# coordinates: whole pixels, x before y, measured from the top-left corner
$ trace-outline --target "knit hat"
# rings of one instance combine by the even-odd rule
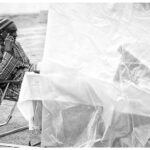
[[[3,18],[1,19],[0,20],[0,31],[4,29],[6,27],[12,23],[14,22],[7,18]]]

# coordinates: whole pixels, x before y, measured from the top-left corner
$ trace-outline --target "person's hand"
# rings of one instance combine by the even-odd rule
[[[40,70],[38,70],[37,65],[38,64],[32,64],[30,70],[30,72],[34,72],[35,73],[40,74]]]
[[[8,52],[12,53],[13,46],[15,41],[13,37],[14,36],[10,36],[8,35],[5,40],[5,51]]]
[[[38,70],[37,65],[38,64],[34,64],[34,71],[32,72],[39,74],[40,74],[40,70]]]
[[[32,72],[39,74],[40,74],[40,70],[35,70]]]

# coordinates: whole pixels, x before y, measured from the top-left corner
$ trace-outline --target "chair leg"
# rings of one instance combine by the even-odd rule
[[[7,83],[6,87],[2,96],[0,100],[0,106],[4,98],[8,88],[10,84],[11,83]]]
[[[21,127],[7,132],[5,132],[1,134],[0,133],[0,138],[5,136],[19,132],[24,130],[28,129],[28,126],[23,126],[25,127]]]
[[[23,131],[24,130],[29,129],[28,126],[22,126],[24,127],[20,127],[16,129],[11,130],[7,132],[2,133],[1,132],[0,137],[8,136],[7,135],[13,134],[17,132]],[[4,123],[0,124],[0,128],[1,127],[8,124],[10,120],[12,117],[12,115],[14,111],[17,104],[17,103],[16,101],[12,108],[9,115]],[[7,83],[6,87],[1,98],[0,99],[0,104],[1,104],[5,97],[5,95],[10,84],[11,83]]]
[[[34,146],[32,147],[40,145],[41,143],[42,142],[38,142],[34,144],[31,144],[31,141],[29,141],[28,146]]]
[[[0,123],[0,127],[1,127],[9,123],[9,122],[12,117],[12,115],[16,106],[17,102],[15,102],[14,106],[13,106],[9,115],[6,120],[6,121],[1,124]]]
[[[39,129],[35,129],[33,130],[29,130],[29,137],[28,146],[34,146],[32,147],[36,146],[40,146],[41,145],[41,141],[37,142],[36,143],[32,141],[32,140],[40,134],[41,134],[41,130]]]
[[[11,130],[7,132],[5,132],[1,134],[0,133],[0,137],[2,137],[12,134],[22,131],[28,129],[28,126],[23,126],[25,127],[16,128],[18,129]],[[12,117],[12,115],[14,111],[17,104],[17,102],[15,102],[14,106],[13,106],[9,115],[4,123],[0,124],[0,128],[1,127],[8,124],[9,122]]]

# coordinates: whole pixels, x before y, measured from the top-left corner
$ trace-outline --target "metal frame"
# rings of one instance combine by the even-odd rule
[[[0,143],[0,148],[30,148],[27,146],[23,145],[9,144],[4,143]]]
[[[5,98],[5,95],[10,84],[10,83],[14,83],[18,84],[22,82],[20,81],[11,80],[8,80],[4,81],[0,81],[0,84],[2,84],[6,83],[7,84],[4,91],[2,96],[0,100],[0,106],[3,100],[8,100],[3,98]],[[7,135],[22,131],[28,129],[28,126],[23,126],[25,127],[20,127],[16,129],[8,131],[8,132],[1,133],[0,136],[1,137],[7,136]],[[14,111],[17,104],[17,101],[13,102],[15,103],[12,108],[10,112],[10,113],[7,118],[4,122],[0,124],[0,127],[4,126],[8,124],[12,117],[12,115]]]

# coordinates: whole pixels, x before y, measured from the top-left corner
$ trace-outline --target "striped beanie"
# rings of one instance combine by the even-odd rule
[[[0,20],[0,33],[1,31],[2,30],[6,27],[12,23],[14,22],[7,18],[3,18],[1,19]]]

